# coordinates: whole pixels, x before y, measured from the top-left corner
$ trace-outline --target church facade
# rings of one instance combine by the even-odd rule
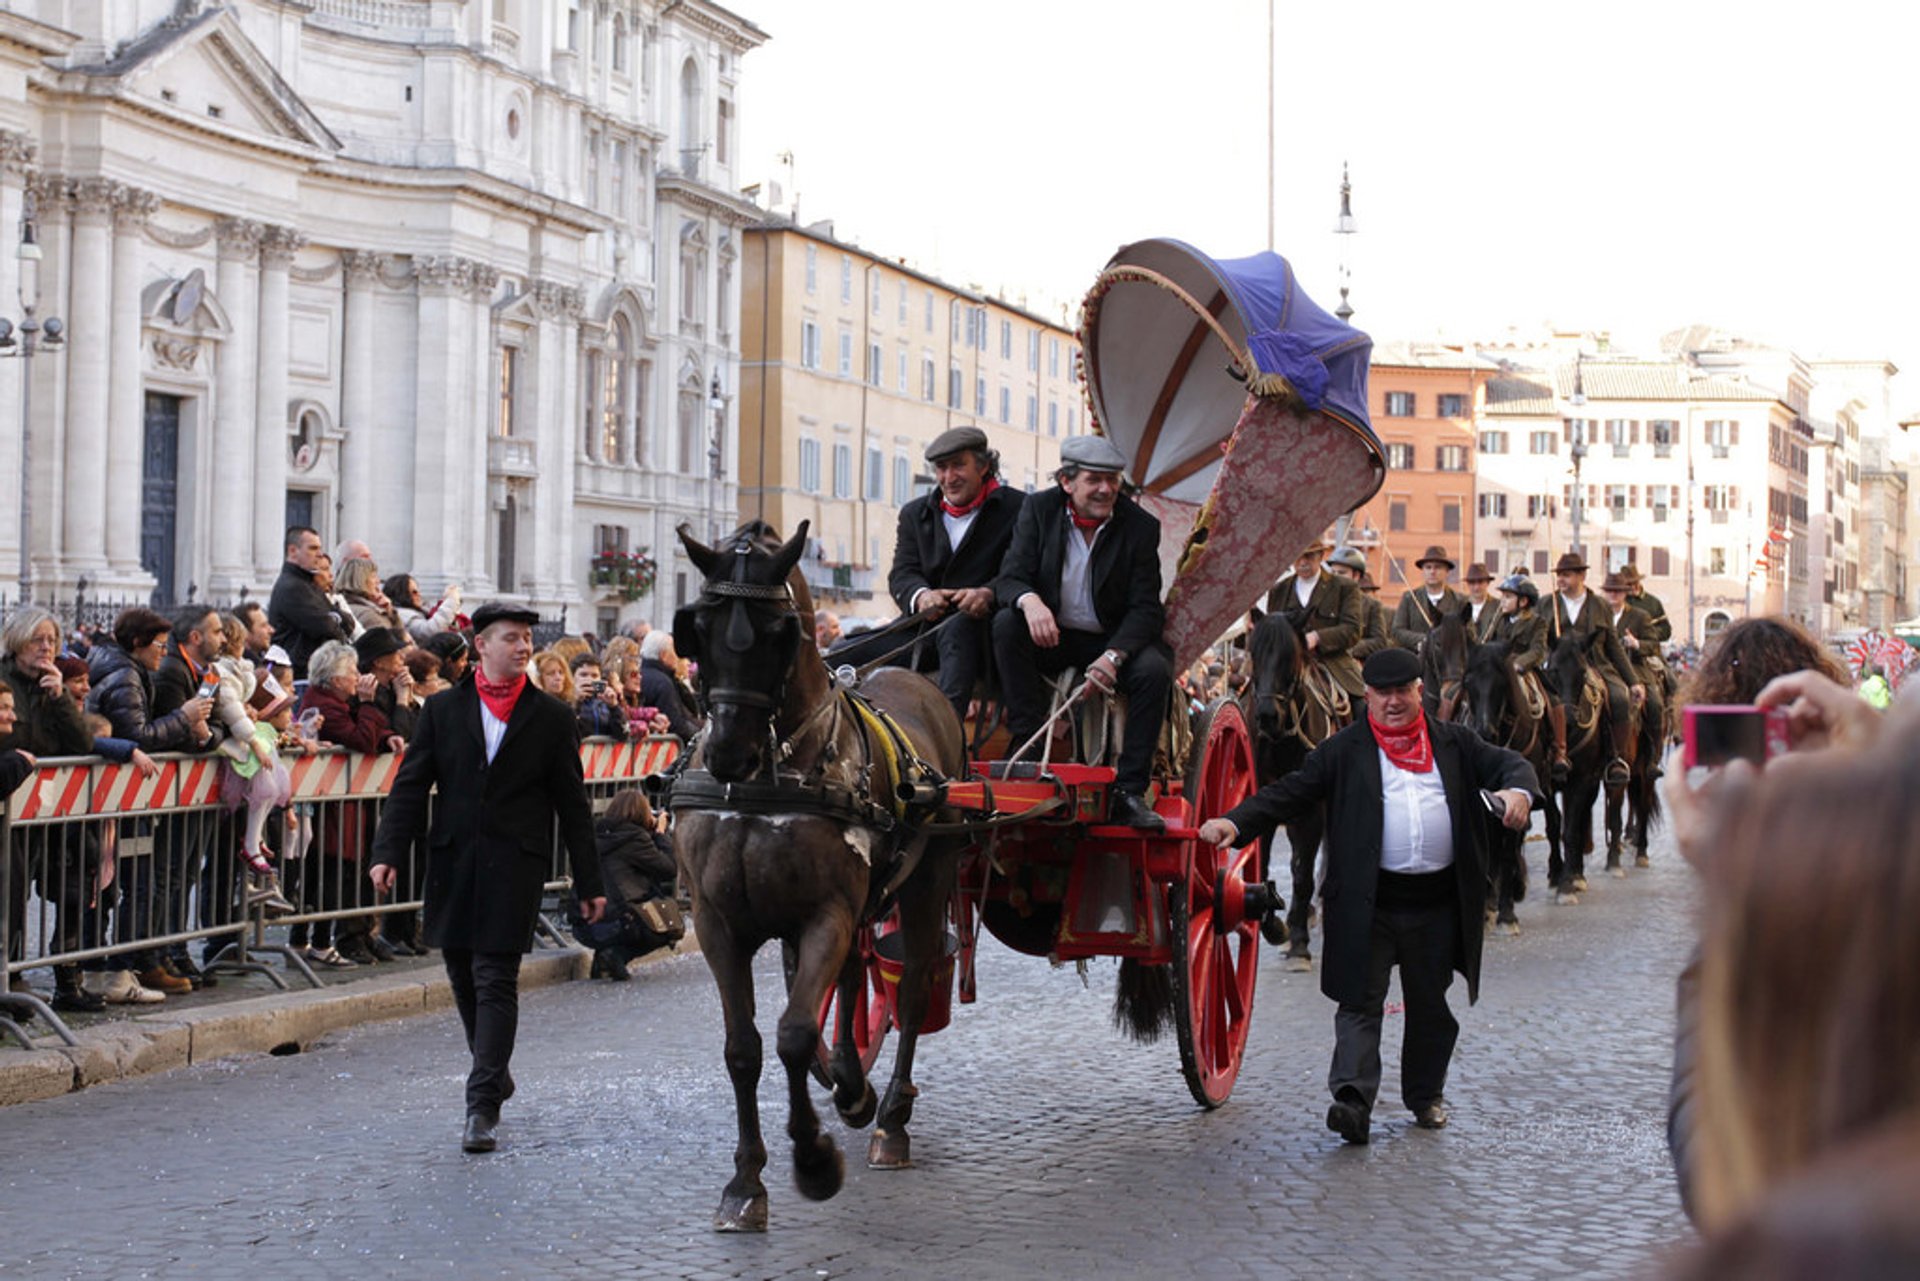
[[[412,572],[428,598],[456,582],[469,599],[513,596],[580,630],[668,612],[681,565],[673,528],[735,511],[740,232],[761,215],[734,193],[740,60],[766,37],[749,21],[707,0],[138,0],[109,7],[75,0],[28,0],[0,13],[0,245],[27,217],[40,245],[37,299],[15,299],[27,263],[0,249],[0,314],[20,319],[23,300],[64,322],[64,344],[0,364],[0,457],[26,472],[20,487],[0,486],[0,591],[16,596],[24,524],[33,595],[143,598],[229,601],[270,588],[290,523],[370,543],[383,573]]]

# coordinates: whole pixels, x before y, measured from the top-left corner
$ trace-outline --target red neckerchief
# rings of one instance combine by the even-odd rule
[[[490,712],[502,722],[508,721],[518,699],[528,684],[528,678],[524,672],[520,672],[510,681],[499,683],[489,681],[477,664],[473,669],[473,679],[480,698]]]
[[[1393,730],[1384,726],[1369,713],[1368,720],[1377,743],[1390,762],[1400,769],[1414,773],[1427,773],[1433,769],[1433,752],[1423,708],[1409,727],[1403,730]]]
[[[1074,527],[1083,531],[1095,530],[1106,522],[1104,518],[1083,517],[1069,504],[1067,508],[1067,512]]]
[[[1000,482],[994,477],[987,477],[981,489],[972,501],[962,506],[956,506],[948,502],[942,497],[940,506],[947,516],[959,518],[967,516],[978,510],[990,495],[1000,487]]]

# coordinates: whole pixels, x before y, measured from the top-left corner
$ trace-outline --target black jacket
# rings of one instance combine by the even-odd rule
[[[267,613],[274,632],[274,641],[287,651],[297,680],[307,677],[308,662],[313,651],[328,640],[350,640],[347,630],[310,573],[287,561],[283,567],[270,596]]]
[[[690,741],[700,729],[699,722],[682,697],[681,687],[673,675],[659,659],[642,659],[642,703],[664,714],[668,718],[670,731],[684,741]]]
[[[95,646],[89,657],[91,688],[87,709],[107,718],[114,737],[131,740],[146,752],[195,751],[200,747],[184,712],[177,707],[164,715],[154,714],[155,696],[153,675],[116,645],[104,642]]]
[[[986,497],[958,549],[951,547],[937,492],[911,500],[900,510],[888,590],[902,613],[913,613],[912,597],[922,589],[991,587],[1009,550],[1017,517],[1028,495],[1004,483]]]
[[[16,725],[6,747],[38,756],[78,756],[91,754],[93,737],[86,729],[81,709],[74,699],[63,691],[50,697],[33,675],[18,668],[13,654],[0,654],[0,677],[13,689],[15,697]]]
[[[1365,1003],[1373,911],[1378,880],[1383,824],[1383,782],[1378,743],[1364,718],[1342,730],[1310,753],[1299,769],[1266,786],[1224,816],[1235,825],[1242,841],[1264,836],[1322,804],[1326,804],[1327,859],[1323,890],[1325,933],[1321,990],[1333,1000],[1354,1004]],[[1538,779],[1525,757],[1487,742],[1469,728],[1428,718],[1429,736],[1450,810],[1460,932],[1454,966],[1467,980],[1470,1001],[1477,1000],[1484,910],[1488,879],[1487,816],[1476,791],[1520,788],[1540,802]]]
[[[602,818],[596,822],[594,831],[599,861],[608,900],[605,917],[612,920],[623,914],[628,906],[636,906],[653,898],[673,894],[677,872],[674,856],[666,849],[666,838],[637,823]]]
[[[519,696],[493,762],[486,758],[479,696],[472,678],[427,700],[380,819],[372,854],[372,864],[401,867],[428,821],[428,796],[438,788],[432,807],[425,889],[425,941],[429,947],[521,952],[530,948],[543,889],[552,869],[556,826],[569,856],[574,899],[592,899],[603,894],[589,805],[570,707],[529,685]]]
[[[1569,622],[1563,598],[1556,592],[1542,598],[1541,609],[1546,613],[1545,624],[1549,652],[1564,633],[1570,632],[1583,640],[1596,631],[1603,633],[1604,661],[1599,664],[1600,675],[1607,677],[1610,668],[1629,687],[1640,682],[1640,676],[1634,669],[1614,627],[1610,609],[1597,593],[1588,591],[1577,619]]]
[[[1164,647],[1165,610],[1161,599],[1160,522],[1124,495],[1117,502],[1107,529],[1101,533],[1093,550],[1091,570],[1093,602],[1105,644],[1131,657],[1150,645]],[[1002,572],[994,585],[998,604],[1014,608],[1021,596],[1034,591],[1057,617],[1061,606],[1061,579],[1070,527],[1066,490],[1056,487],[1028,496],[1020,509]]]

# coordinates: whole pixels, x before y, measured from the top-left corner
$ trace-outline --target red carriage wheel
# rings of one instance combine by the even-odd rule
[[[1205,1108],[1217,1108],[1228,1099],[1240,1068],[1250,1024],[1259,958],[1260,934],[1257,921],[1244,916],[1237,907],[1246,886],[1262,883],[1258,841],[1238,850],[1221,850],[1195,841],[1185,878],[1169,886],[1176,1015],[1182,1068],[1193,1097]],[[1255,789],[1251,743],[1244,717],[1236,702],[1216,700],[1194,728],[1194,756],[1185,789],[1195,825],[1223,815]],[[1227,908],[1216,922],[1216,908]]]
[[[857,991],[852,1031],[854,1043],[863,1073],[870,1073],[892,1024],[885,982],[873,944],[873,928],[864,925],[856,934],[852,945],[860,959],[864,980]],[[829,987],[822,1001],[819,1016],[820,1038],[811,1072],[817,1082],[831,1090],[833,1084],[830,1071],[838,993],[837,985]],[[790,989],[796,960],[791,946],[783,943],[783,971],[786,987]]]

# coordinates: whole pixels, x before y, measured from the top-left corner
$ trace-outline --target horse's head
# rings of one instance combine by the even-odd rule
[[[788,580],[805,547],[809,524],[803,521],[792,538],[782,546],[773,530],[760,521],[742,526],[717,549],[702,545],[683,524],[678,533],[690,559],[706,578],[699,599],[674,615],[674,639],[677,652],[698,662],[700,688],[708,709],[708,727],[702,750],[705,766],[722,782],[751,778],[767,764],[774,719],[783,705],[808,629],[800,616]]]
[[[1428,689],[1442,691],[1449,686],[1456,686],[1464,674],[1474,642],[1465,611],[1444,612],[1430,631],[1422,648],[1422,657],[1425,670],[1423,679]]]
[[[1596,628],[1584,637],[1572,632],[1565,632],[1551,646],[1545,668],[1545,673],[1551,692],[1569,707],[1577,706],[1581,698],[1588,670],[1594,665],[1605,639],[1605,634]]]
[[[1515,702],[1514,682],[1516,678],[1511,661],[1511,647],[1507,641],[1488,641],[1472,648],[1462,680],[1462,699],[1466,710],[1465,722],[1483,738],[1496,743],[1501,739],[1500,725]]]
[[[1303,639],[1296,625],[1285,614],[1267,614],[1256,608],[1250,613],[1254,622],[1250,644],[1250,682],[1256,731],[1264,737],[1275,738],[1283,733],[1282,704],[1291,698],[1298,682],[1306,651]]]

